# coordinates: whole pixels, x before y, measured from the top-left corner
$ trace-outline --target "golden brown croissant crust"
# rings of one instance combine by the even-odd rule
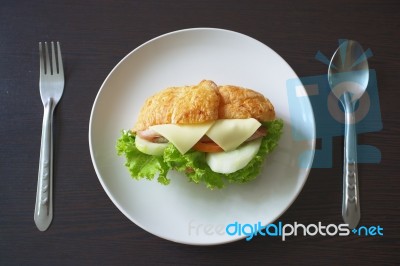
[[[254,118],[260,121],[270,121],[275,119],[275,113],[274,108],[270,101],[261,94],[252,90],[230,85],[222,86],[217,86],[213,81],[207,80],[203,80],[197,85],[193,86],[171,87],[161,91],[147,99],[139,114],[137,122],[132,131],[146,130],[149,126],[161,124],[194,124],[203,123],[220,119],[229,119],[234,118],[239,119]]]

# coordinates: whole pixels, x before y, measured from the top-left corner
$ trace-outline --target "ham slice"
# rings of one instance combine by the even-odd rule
[[[153,130],[149,129],[145,130],[136,132],[141,138],[147,140],[151,142],[158,143],[166,143],[169,141],[164,137],[160,135],[160,134]]]

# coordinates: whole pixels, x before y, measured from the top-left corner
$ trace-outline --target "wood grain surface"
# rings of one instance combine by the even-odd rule
[[[2,0],[0,6],[0,259],[0,265],[277,265],[396,265],[400,260],[400,203],[399,153],[400,147],[400,122],[398,104],[400,97],[400,1],[312,1],[274,1],[177,1],[136,1],[120,0],[54,1]],[[258,237],[249,242],[240,241],[224,245],[205,247],[183,245],[161,239],[146,232],[127,219],[114,205],[101,187],[91,162],[88,141],[89,116],[96,95],[103,81],[114,66],[133,49],[152,38],[168,32],[191,27],[211,27],[229,29],[243,33],[261,41],[276,51],[287,61],[300,77],[326,74],[327,66],[314,58],[318,50],[330,57],[338,45],[338,39],[355,39],[374,53],[368,63],[376,72],[383,129],[377,132],[364,133],[359,136],[359,142],[378,147],[382,156],[380,163],[359,165],[362,218],[360,224],[368,226],[379,225],[384,229],[384,236],[362,237],[351,235],[347,237],[300,236],[291,238],[284,242],[277,238]],[[43,233],[37,230],[33,221],[43,109],[38,88],[39,69],[38,41],[57,40],[62,43],[66,83],[63,97],[55,112],[54,219],[50,229]],[[279,220],[286,222],[341,224],[342,158],[343,137],[333,137],[333,167],[312,169],[305,187],[295,202]]]

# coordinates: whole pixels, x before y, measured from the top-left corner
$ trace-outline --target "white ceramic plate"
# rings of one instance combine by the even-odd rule
[[[269,224],[279,218],[292,203],[300,192],[307,178],[313,160],[315,141],[315,124],[310,100],[291,103],[297,105],[296,109],[302,111],[294,116],[290,114],[286,84],[286,80],[298,77],[287,63],[276,53],[261,42],[242,34],[226,30],[206,28],[196,28],[177,31],[160,36],[145,43],[128,54],[109,74],[99,91],[92,109],[89,128],[89,143],[92,160],[98,177],[106,193],[122,213],[137,225],[149,232],[162,238],[181,243],[200,245],[220,244],[242,239],[243,235],[230,235],[225,232],[226,225],[236,222],[240,224],[253,223]],[[219,84],[233,84],[254,89],[262,93],[272,101],[278,116],[285,121],[284,133],[276,150],[267,158],[262,173],[255,181],[240,185],[228,185],[225,189],[210,191],[205,186],[187,182],[186,176],[171,171],[169,176],[172,180],[169,186],[160,185],[156,180],[150,181],[145,180],[137,181],[132,179],[124,165],[125,158],[116,156],[115,145],[121,130],[131,128],[136,120],[138,113],[146,98],[166,87],[195,84],[203,79],[210,79]],[[292,136],[293,130],[305,136],[306,141],[295,141]],[[299,167],[299,155],[305,151],[309,151],[303,159],[303,167]],[[300,93],[305,94],[304,88],[299,87]]]

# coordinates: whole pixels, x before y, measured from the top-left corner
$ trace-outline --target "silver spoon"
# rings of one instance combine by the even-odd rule
[[[328,72],[328,80],[334,95],[339,99],[343,106],[345,114],[344,154],[343,181],[343,191],[342,214],[344,222],[352,229],[358,225],[360,218],[360,205],[357,163],[357,143],[355,123],[356,123],[354,114],[356,101],[360,98],[365,91],[367,87],[369,79],[369,74],[367,58],[362,47],[358,42],[350,40],[345,40],[338,48],[335,52],[329,65]]]

